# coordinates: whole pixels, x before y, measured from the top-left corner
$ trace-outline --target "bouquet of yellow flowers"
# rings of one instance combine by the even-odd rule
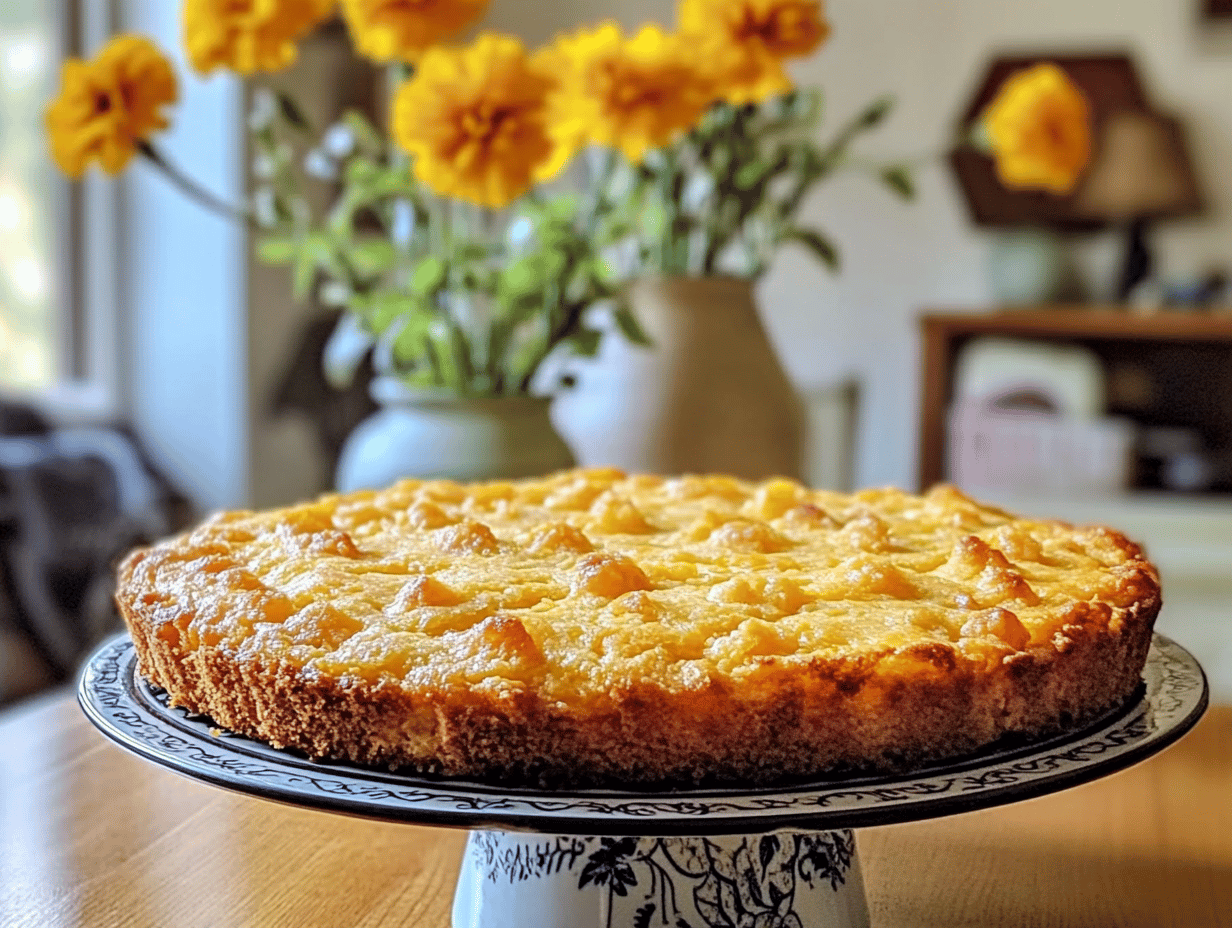
[[[594,353],[601,335],[587,323],[586,309],[609,300],[621,332],[638,342],[645,339],[621,296],[623,279],[640,272],[713,274],[731,244],[796,238],[831,258],[822,237],[788,224],[807,187],[837,163],[850,138],[885,114],[881,105],[823,150],[801,135],[817,116],[816,95],[793,93],[782,62],[812,52],[828,35],[819,0],[682,0],[676,32],[649,24],[630,37],[611,22],[575,32],[533,52],[512,36],[484,32],[465,47],[450,44],[485,12],[488,0],[432,0],[409,5],[363,0],[279,0],[237,5],[215,0],[185,0],[182,17],[186,56],[200,75],[222,68],[243,75],[281,70],[296,60],[298,42],[327,19],[341,13],[356,52],[388,67],[396,90],[385,128],[354,110],[316,136],[289,95],[259,92],[250,118],[256,179],[251,203],[239,211],[259,227],[258,254],[267,261],[292,265],[296,295],[343,308],[351,338],[375,346],[377,367],[409,384],[469,395],[524,394],[549,352]],[[112,175],[141,155],[207,206],[226,208],[173,166],[152,141],[177,98],[177,78],[167,57],[146,37],[124,34],[111,40],[93,60],[65,63],[61,94],[46,113],[52,153],[64,172],[76,178],[93,162]],[[335,180],[338,193],[323,216],[312,212],[302,190],[311,175]],[[583,187],[554,179],[591,169]],[[777,200],[769,191],[788,174],[795,176]],[[748,272],[763,270],[767,257],[759,251]]]
[[[265,261],[290,264],[296,293],[344,309],[343,327],[365,348],[373,346],[378,369],[412,385],[472,396],[526,394],[544,358],[556,350],[593,354],[601,333],[588,322],[588,308],[609,301],[620,331],[635,342],[646,340],[621,296],[627,279],[642,274],[759,276],[785,242],[799,242],[833,267],[838,250],[820,230],[799,225],[800,206],[813,186],[846,163],[852,142],[885,119],[890,101],[878,99],[823,144],[816,140],[821,94],[794,88],[783,65],[816,50],[830,34],[820,0],[680,0],[675,31],[648,24],[631,36],[610,22],[579,30],[533,52],[512,36],[485,32],[466,45],[450,44],[485,13],[489,0],[435,0],[398,4],[377,0],[268,0],[244,5],[218,0],[184,0],[183,41],[191,66],[202,75],[221,69],[244,75],[281,70],[296,60],[298,42],[327,20],[341,14],[356,52],[388,68],[394,93],[386,126],[375,125],[357,110],[315,133],[290,95],[257,92],[251,117],[255,181],[251,201],[236,211],[258,227],[257,252]],[[63,171],[76,178],[92,163],[115,175],[135,156],[145,157],[188,193],[211,207],[227,209],[169,162],[153,142],[177,97],[177,78],[167,57],[145,36],[115,36],[93,60],[65,62],[60,95],[46,111],[52,154]],[[334,181],[337,191],[328,210],[314,213],[302,191],[311,175]],[[874,166],[874,172],[898,194],[911,195],[910,175],[903,165]]]

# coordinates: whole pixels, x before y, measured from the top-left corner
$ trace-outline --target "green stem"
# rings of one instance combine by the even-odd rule
[[[183,193],[198,204],[228,219],[247,223],[256,227],[254,218],[249,210],[226,202],[201,186],[176,166],[147,140],[143,140],[138,143],[137,150],[176,187]]]
[[[870,109],[866,109],[852,117],[839,131],[833,140],[821,152],[824,162],[828,165],[832,162],[837,163],[838,159],[844,154],[846,149],[858,135],[872,128],[875,122],[870,123],[868,117]]]
[[[443,200],[440,196],[432,195],[427,204],[428,219],[429,245],[430,254],[443,259],[446,249],[444,212],[446,207]]]
[[[433,341],[428,335],[424,335],[422,340],[425,348],[425,355],[428,359],[434,383],[439,386],[444,387],[448,387],[442,365],[437,355]]]
[[[876,160],[867,158],[851,157],[845,157],[839,166],[845,169],[861,170],[872,173],[893,167],[902,167],[914,170],[928,166],[936,161],[940,155],[946,154],[945,150],[886,160]]]
[[[664,221],[659,246],[659,274],[668,275],[687,272],[687,240],[683,243],[686,256],[684,262],[678,261],[681,248],[682,215],[679,207],[684,181],[683,169],[673,150],[666,148],[663,152],[665,165],[660,182],[660,190],[664,212]]]
[[[590,202],[585,221],[588,239],[593,237],[597,230],[600,215],[604,212],[603,208],[607,201],[607,194],[608,188],[615,174],[618,163],[616,153],[613,149],[605,148],[603,152],[603,160]]]
[[[388,98],[387,105],[391,110],[401,85],[413,76],[414,70],[413,66],[404,62],[397,62],[388,66],[385,71],[386,89]],[[396,143],[390,133],[386,145],[390,165],[396,167],[408,167],[410,162],[409,154]]]

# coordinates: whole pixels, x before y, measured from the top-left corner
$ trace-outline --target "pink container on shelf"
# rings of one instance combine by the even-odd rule
[[[1076,417],[1032,410],[999,408],[987,399],[959,399],[951,409],[949,421],[949,471],[952,482],[961,487],[1058,494],[1119,492],[1129,487],[1133,467],[1134,427],[1128,420],[1110,417]]]

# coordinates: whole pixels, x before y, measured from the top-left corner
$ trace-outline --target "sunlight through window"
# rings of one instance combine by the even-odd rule
[[[0,389],[35,390],[51,385],[59,376],[60,323],[55,278],[57,190],[45,149],[42,125],[42,112],[55,87],[59,41],[55,5],[39,0],[9,0],[0,6]]]

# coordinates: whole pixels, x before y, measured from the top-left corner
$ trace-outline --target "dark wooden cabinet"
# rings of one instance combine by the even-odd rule
[[[1124,416],[1140,424],[1188,428],[1199,432],[1208,446],[1222,453],[1232,451],[1232,310],[1200,313],[1163,311],[1145,315],[1114,306],[1060,305],[989,312],[927,311],[920,317],[922,382],[919,429],[919,486],[923,489],[946,477],[947,415],[953,397],[955,361],[963,345],[978,336],[999,336],[1081,345],[1099,355],[1109,379],[1109,413]]]

